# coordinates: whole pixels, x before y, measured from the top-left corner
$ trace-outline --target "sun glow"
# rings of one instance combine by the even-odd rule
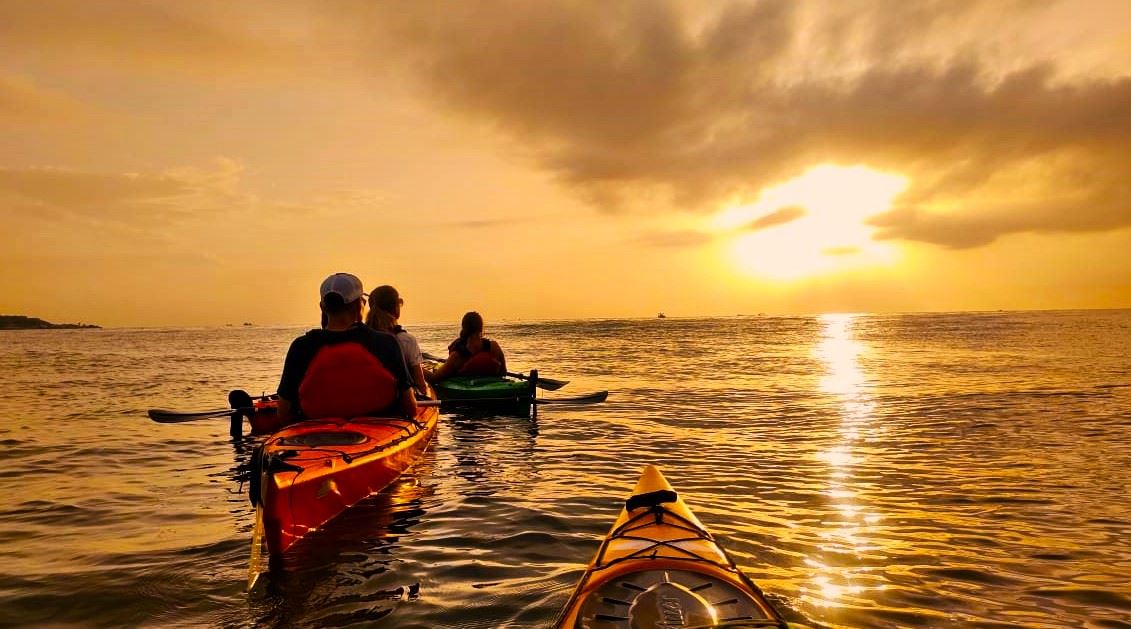
[[[755,203],[730,207],[719,213],[712,221],[717,230],[737,233],[733,243],[733,257],[742,270],[755,275],[783,280],[875,265],[890,264],[895,258],[895,248],[871,240],[871,229],[864,220],[889,209],[893,199],[909,185],[907,178],[877,171],[869,168],[820,165],[785,183],[765,189]]]

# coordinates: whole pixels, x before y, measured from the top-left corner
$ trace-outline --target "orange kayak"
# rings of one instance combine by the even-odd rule
[[[786,629],[787,624],[754,583],[743,573],[676,493],[657,468],[649,464],[554,626],[560,629],[666,628],[677,627],[771,627]]]
[[[419,408],[414,418],[381,417],[305,420],[283,427],[269,437],[253,456],[251,497],[257,509],[256,538],[253,542],[250,584],[262,569],[260,564],[264,549],[268,557],[277,558],[297,542],[351,506],[384,488],[419,459],[437,430],[439,411],[435,406]]]

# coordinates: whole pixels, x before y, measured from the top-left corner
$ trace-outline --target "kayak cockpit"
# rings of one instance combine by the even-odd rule
[[[778,626],[777,621],[765,613],[759,602],[731,583],[705,574],[686,570],[649,570],[630,573],[608,581],[587,595],[581,604],[575,627],[597,629],[620,629],[644,627],[703,627],[736,626],[740,622],[766,620],[772,623],[766,626]]]

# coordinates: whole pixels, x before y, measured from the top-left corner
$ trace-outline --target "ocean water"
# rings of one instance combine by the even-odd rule
[[[488,323],[488,334],[503,343],[512,369],[539,368],[543,375],[572,381],[559,395],[610,389],[606,404],[581,407],[543,406],[536,418],[443,416],[436,442],[410,474],[299,544],[260,598],[244,594],[252,515],[240,478],[254,442],[231,440],[225,419],[162,426],[147,419],[146,408],[206,409],[224,407],[230,388],[272,393],[293,328],[127,329],[0,332],[0,613],[2,626],[544,627],[555,618],[645,464],[657,463],[692,508],[793,623],[822,627],[1131,627],[1131,311],[1066,311]],[[411,326],[426,350],[438,352],[456,331],[453,326]]]

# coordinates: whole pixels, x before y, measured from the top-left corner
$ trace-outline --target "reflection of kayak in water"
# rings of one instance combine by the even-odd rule
[[[752,581],[745,576],[674,491],[656,467],[648,466],[611,530],[601,545],[555,625],[561,629],[573,628],[764,627],[786,628],[787,624]]]

